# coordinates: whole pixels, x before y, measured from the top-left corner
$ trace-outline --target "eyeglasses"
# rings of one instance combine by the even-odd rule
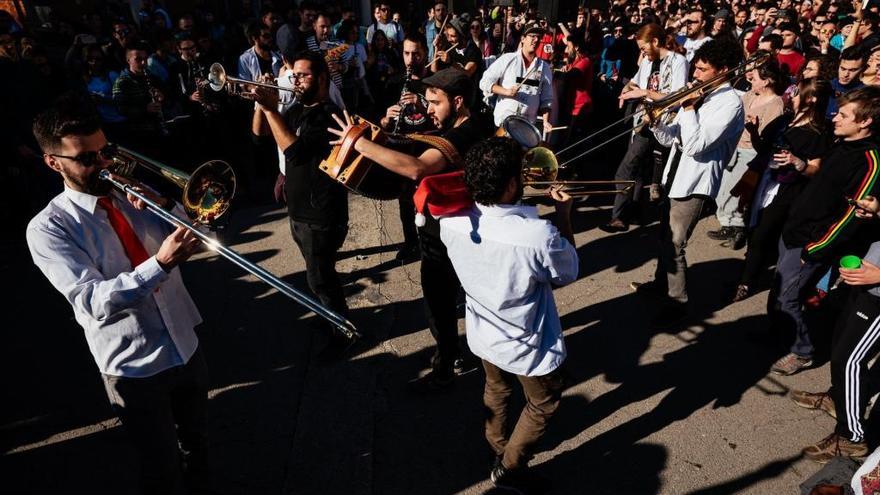
[[[294,81],[298,81],[308,79],[312,77],[314,75],[311,73],[291,73],[289,77],[290,77],[290,79]]]
[[[691,20],[685,20],[684,23],[686,25],[700,24],[703,21]]]
[[[194,45],[190,45],[188,46],[182,46],[181,45],[180,50],[185,51],[191,51],[196,49],[196,46]]]
[[[62,158],[72,160],[80,163],[86,167],[98,166],[102,161],[111,159],[116,149],[115,145],[111,144],[107,144],[98,151],[91,151],[83,152],[75,156],[70,156],[55,154],[47,154],[47,156],[51,156],[57,158]]]

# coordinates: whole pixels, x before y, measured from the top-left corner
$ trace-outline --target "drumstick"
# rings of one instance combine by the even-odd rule
[[[531,75],[533,71],[537,69],[539,63],[535,62],[533,66],[523,77],[520,83],[516,84],[513,88],[515,89],[514,93],[518,92],[521,87],[527,78]]]
[[[559,126],[555,127],[552,127],[552,128],[547,131],[550,132],[566,129],[569,127],[567,126]]]
[[[426,69],[430,67],[433,63],[439,59],[439,56],[435,55],[434,59],[428,64],[425,67]],[[459,45],[456,43],[446,50],[443,51],[443,53],[447,53]]]

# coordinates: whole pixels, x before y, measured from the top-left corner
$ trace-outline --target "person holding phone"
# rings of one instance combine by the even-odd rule
[[[783,375],[791,375],[811,366],[814,349],[807,323],[803,317],[802,307],[805,290],[813,286],[837,258],[848,252],[866,252],[868,245],[867,240],[871,235],[864,219],[857,217],[855,208],[847,203],[847,198],[862,200],[869,196],[877,197],[880,192],[880,151],[874,139],[880,129],[880,87],[865,87],[850,92],[840,97],[840,109],[834,119],[834,133],[839,140],[822,159],[822,167],[792,204],[780,238],[775,283],[768,300],[772,327],[783,335],[794,333],[795,338],[788,353],[774,364],[771,371]]]

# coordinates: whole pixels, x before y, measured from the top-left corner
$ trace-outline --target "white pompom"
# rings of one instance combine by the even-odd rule
[[[417,212],[415,216],[415,225],[418,227],[422,227],[426,224],[426,220],[425,216],[421,212]]]

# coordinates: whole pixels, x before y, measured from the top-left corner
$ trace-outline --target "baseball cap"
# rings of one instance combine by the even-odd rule
[[[534,33],[534,34],[543,35],[547,30],[541,26],[538,22],[531,22],[524,27],[523,32],[523,36],[525,36]]]

